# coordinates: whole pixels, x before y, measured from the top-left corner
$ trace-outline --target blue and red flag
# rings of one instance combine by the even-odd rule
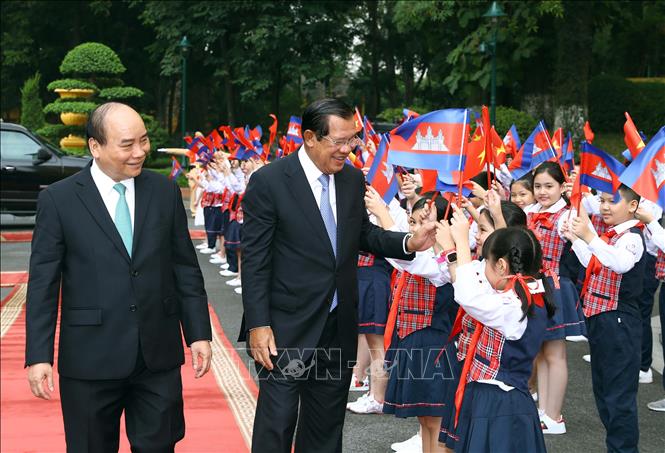
[[[391,136],[387,133],[381,136],[381,140],[378,147],[371,166],[367,175],[367,180],[370,184],[382,197],[387,204],[398,192],[398,185],[393,166],[388,161],[388,144]]]
[[[295,116],[291,116],[289,122],[286,136],[287,142],[289,141],[294,144],[299,146],[303,143],[302,136],[302,121],[300,117]]]
[[[214,153],[214,151],[207,145],[207,141],[202,137],[195,137],[192,141],[188,146],[189,151],[188,155],[191,162],[197,161],[206,166],[211,159]]]
[[[504,144],[505,144],[507,153],[509,154],[514,158],[517,154],[521,147],[521,141],[515,125],[513,124],[509,130],[506,134],[503,140]]]
[[[580,156],[580,166],[579,179],[581,184],[605,193],[616,194],[618,188],[621,184],[619,178],[625,168],[620,162],[610,155],[583,140],[581,147]]]
[[[630,160],[633,161],[645,146],[645,143],[642,138],[629,113],[625,112],[626,121],[623,126],[624,134],[624,140],[628,149],[630,153]]]
[[[538,165],[549,160],[556,160],[556,155],[555,151],[552,147],[548,132],[542,119],[533,131],[511,163],[509,169],[514,179],[519,179]]]
[[[435,169],[441,172],[451,174],[460,169],[460,161],[464,152],[469,131],[470,117],[468,109],[445,109],[431,112],[420,116],[402,124],[391,132],[388,161],[393,164],[410,168],[427,169]]]
[[[573,143],[570,131],[563,143],[561,158],[560,156],[560,165],[569,175],[575,168]]]
[[[169,176],[169,180],[173,180],[183,173],[183,170],[180,164],[177,159],[173,156],[171,157],[172,161],[172,167]]]
[[[372,124],[368,118],[364,115],[363,122],[363,128],[364,134],[363,141],[366,146],[369,140],[370,140],[375,144],[375,148],[379,149],[378,148],[379,143],[380,145],[381,138],[374,129]]]
[[[665,127],[664,125],[642,150],[621,175],[620,180],[622,183],[631,188],[641,196],[658,204],[661,208],[665,209]]]

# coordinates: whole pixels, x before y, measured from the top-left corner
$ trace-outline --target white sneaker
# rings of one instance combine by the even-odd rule
[[[410,438],[404,441],[391,444],[391,450],[398,452],[417,451],[422,452],[422,439],[420,433],[420,431]]]
[[[226,284],[230,286],[237,287],[241,286],[241,280],[237,277],[233,279],[226,282]]]
[[[203,242],[199,244],[195,247],[195,248],[199,250],[203,249],[208,248],[207,242]]]
[[[369,392],[367,392],[359,397],[356,401],[352,402],[347,402],[347,406],[346,404],[347,409],[349,409],[351,405],[352,405],[361,401],[369,398]]]
[[[583,355],[582,358],[584,361],[590,363],[591,361],[591,355],[589,354],[585,354],[587,355]]]
[[[566,427],[564,418],[561,416],[560,420],[556,421],[549,417],[547,414],[543,413],[540,417],[541,422],[541,426],[543,430],[543,434],[566,434]]]
[[[222,264],[226,263],[226,259],[221,257],[218,255],[214,255],[210,258],[209,262],[215,264]]]
[[[639,373],[639,383],[644,384],[648,384],[653,382],[653,374],[651,368],[649,368],[647,372],[640,370]]]
[[[224,277],[238,276],[237,272],[233,272],[227,269],[226,269],[219,271],[219,274]]]
[[[588,342],[588,338],[582,335],[576,335],[574,336],[566,336],[565,340],[572,342]]]
[[[352,391],[360,391],[367,392],[369,389],[369,378],[366,376],[364,380],[361,382],[358,381],[356,376],[357,375],[353,374],[349,390]]]
[[[651,411],[665,412],[665,398],[660,400],[648,403],[647,406]]]
[[[383,403],[378,403],[371,395],[368,398],[361,400],[355,402],[348,406],[349,410],[357,414],[383,414]]]
[[[207,247],[205,248],[200,250],[200,253],[205,254],[211,254],[216,252],[216,249],[214,248],[207,248]]]
[[[242,295],[242,287],[237,287],[233,289],[236,294]]]
[[[220,269],[223,270],[227,270],[229,268],[229,264],[228,263],[224,263],[220,265]]]

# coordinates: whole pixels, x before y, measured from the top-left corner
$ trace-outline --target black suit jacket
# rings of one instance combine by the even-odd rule
[[[403,233],[388,232],[370,223],[364,202],[365,182],[362,172],[347,165],[335,176],[337,212],[337,258],[335,258],[318,206],[297,155],[293,154],[262,168],[252,175],[242,202],[244,214],[242,278],[244,315],[241,339],[249,329],[261,326],[272,326],[278,348],[298,349],[305,352],[306,359],[318,344],[329,310],[334,290],[338,290],[338,331],[344,359],[355,360],[357,345],[358,299],[357,262],[359,249],[390,257],[410,259],[414,256],[403,253]]]
[[[128,254],[93,180],[88,166],[77,174],[50,186],[40,193],[31,254],[27,301],[26,340],[26,365],[44,362],[52,363],[59,294],[62,290],[58,371],[64,376],[80,379],[117,379],[129,376],[134,369],[139,348],[150,371],[170,370],[184,363],[181,326],[187,343],[211,339],[211,328],[203,279],[188,231],[187,221],[179,188],[162,175],[144,170],[135,180],[135,215],[132,258]]]

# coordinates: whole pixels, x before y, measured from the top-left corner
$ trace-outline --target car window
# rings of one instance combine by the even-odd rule
[[[32,160],[33,157],[38,151],[41,145],[25,134],[18,131],[6,130],[2,130],[0,133],[0,152],[3,160]]]

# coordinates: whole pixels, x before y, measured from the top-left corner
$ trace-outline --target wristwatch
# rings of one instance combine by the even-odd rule
[[[455,250],[451,251],[446,254],[446,259],[447,263],[451,264],[456,263],[457,259],[457,254]]]

